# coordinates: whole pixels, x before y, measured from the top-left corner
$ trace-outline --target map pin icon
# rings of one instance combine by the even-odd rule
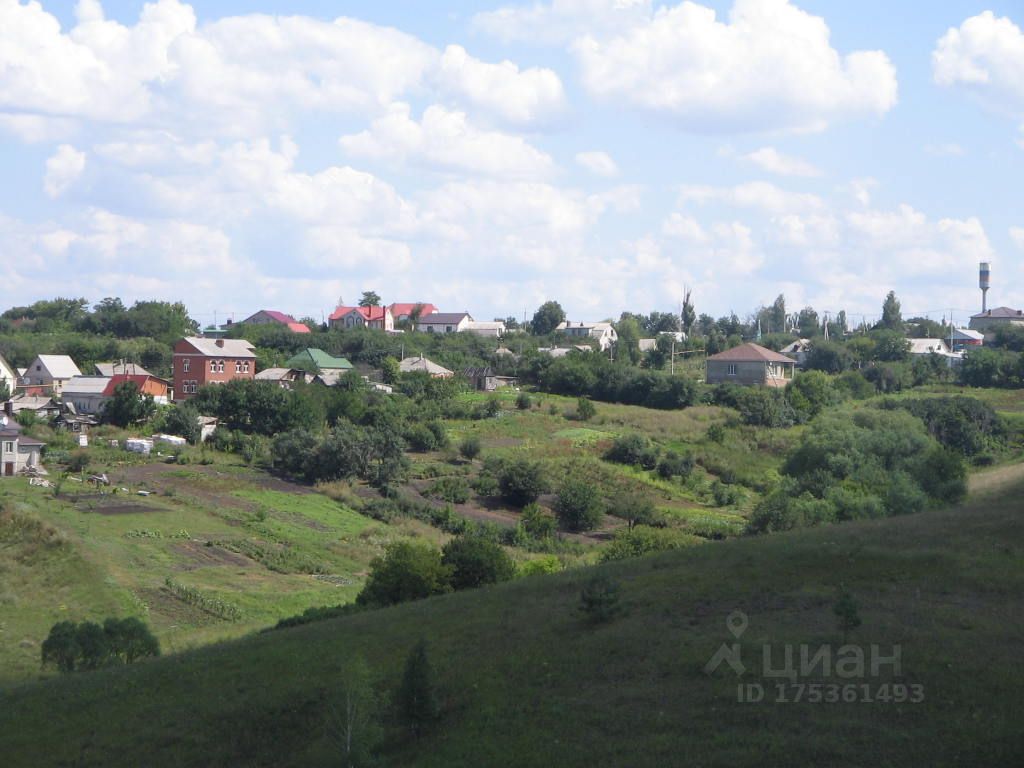
[[[748,618],[746,614],[740,610],[736,610],[729,614],[726,621],[727,627],[737,640],[744,633],[748,626]]]

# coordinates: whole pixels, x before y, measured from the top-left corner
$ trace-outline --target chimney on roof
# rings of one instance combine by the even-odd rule
[[[217,347],[224,347],[225,342],[223,338],[218,338],[215,343]]]

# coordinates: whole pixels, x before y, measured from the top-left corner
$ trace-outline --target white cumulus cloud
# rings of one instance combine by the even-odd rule
[[[615,162],[607,153],[600,151],[584,151],[576,154],[575,159],[578,165],[595,175],[609,178],[617,176],[619,172],[618,166]]]
[[[991,11],[985,11],[963,21],[959,27],[951,28],[938,40],[932,54],[933,76],[937,85],[961,87],[973,94],[992,110],[1008,114],[1021,122],[1021,130],[1024,135],[1024,31],[1008,17],[998,17]]]
[[[893,65],[882,51],[856,51],[842,55],[831,46],[829,29],[823,19],[805,12],[784,0],[736,0],[727,21],[719,21],[713,9],[688,1],[676,6],[659,8],[645,23],[635,25],[614,37],[585,36],[574,43],[584,85],[595,96],[666,115],[682,127],[697,131],[819,131],[832,121],[853,116],[885,114],[897,101],[897,81]]]
[[[410,105],[399,103],[392,105],[386,115],[375,120],[369,129],[360,133],[343,137],[338,141],[346,151],[354,155],[396,161],[408,161],[443,170],[454,170],[499,176],[529,178],[547,175],[554,166],[550,156],[532,146],[520,137],[495,131],[482,130],[470,124],[465,113],[434,105],[426,109],[420,122],[412,119]]]
[[[61,144],[57,150],[46,162],[46,171],[44,179],[44,188],[47,195],[52,198],[56,198],[63,194],[80,176],[85,169],[86,161],[86,154],[67,144]]]
[[[779,175],[803,177],[815,177],[821,175],[821,171],[812,164],[799,158],[783,154],[772,147],[764,147],[742,156],[742,159],[765,171]]]

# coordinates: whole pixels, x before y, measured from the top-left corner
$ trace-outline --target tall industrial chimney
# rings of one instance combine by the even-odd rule
[[[982,294],[982,312],[984,313],[987,309],[987,292],[990,287],[990,263],[981,261],[979,271],[979,284]]]

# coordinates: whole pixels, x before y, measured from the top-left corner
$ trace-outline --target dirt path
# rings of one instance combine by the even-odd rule
[[[974,474],[969,479],[968,483],[970,495],[986,493],[1000,490],[1017,482],[1024,481],[1024,463],[1019,463],[999,467]]]

